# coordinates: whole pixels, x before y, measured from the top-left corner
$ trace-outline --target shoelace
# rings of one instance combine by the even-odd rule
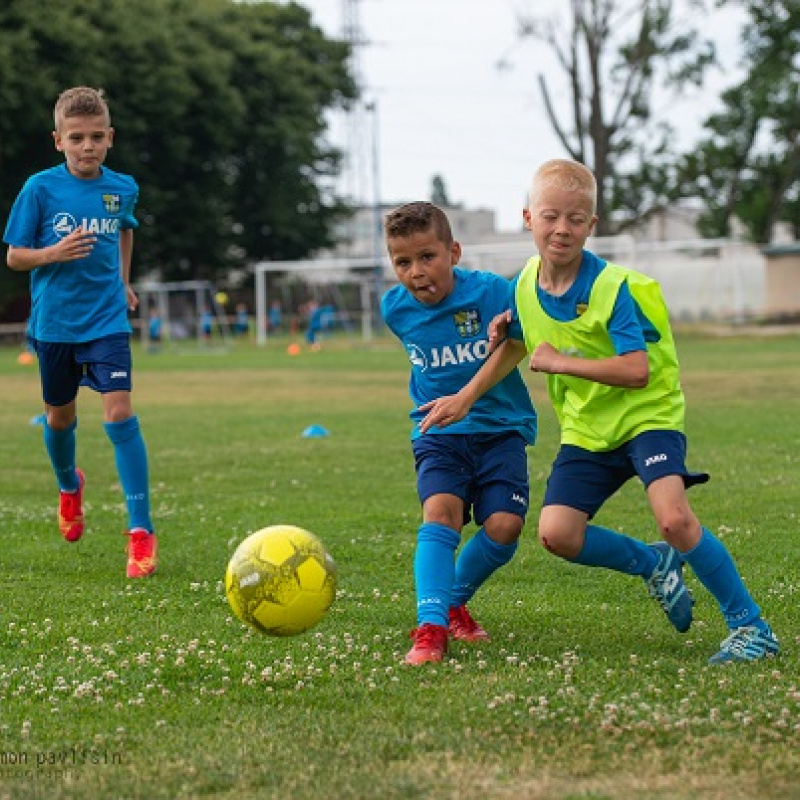
[[[657,568],[647,582],[647,586],[650,596],[657,600],[665,612],[669,612],[685,591],[685,587],[682,587],[681,591],[675,592],[671,600],[667,600],[667,593],[664,589],[668,575],[674,570],[663,573]],[[676,586],[678,582],[676,575]]]
[[[746,652],[748,645],[753,641],[753,628],[749,626],[735,629],[721,644],[721,649],[738,655],[742,655]]]

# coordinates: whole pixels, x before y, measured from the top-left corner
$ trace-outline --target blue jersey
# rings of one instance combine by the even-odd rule
[[[454,269],[454,290],[435,305],[426,305],[415,298],[401,285],[393,287],[382,298],[381,311],[386,324],[406,349],[411,363],[409,393],[415,407],[409,415],[415,424],[411,435],[413,440],[420,436],[418,425],[426,414],[417,410],[419,405],[457,392],[474,376],[488,356],[487,326],[494,316],[508,309],[511,301],[509,281],[492,273]],[[519,432],[529,444],[535,442],[537,419],[527,389],[518,370],[514,370],[475,403],[465,418],[441,430],[435,427],[428,433],[462,434]],[[517,327],[508,334],[522,338]]]
[[[24,185],[11,210],[4,237],[6,244],[16,247],[39,249],[53,245],[80,225],[96,235],[96,241],[89,257],[75,261],[49,264],[32,270],[30,274],[31,311],[28,326],[28,335],[39,341],[67,343],[87,342],[109,335],[130,332],[125,291],[120,270],[120,230],[139,226],[133,215],[139,189],[134,178],[102,167],[100,176],[92,179],[75,178],[63,164],[30,176]]]
[[[657,341],[659,337],[658,333],[634,300],[626,283],[623,283],[620,288],[609,323],[608,332],[616,352],[619,356],[630,352],[646,350],[646,341]],[[561,295],[552,295],[537,285],[537,296],[542,309],[552,318],[561,322],[568,322],[580,316],[586,308],[595,281],[607,262],[589,251],[584,250],[580,267],[573,284]],[[512,307],[514,320],[518,318],[512,289]],[[515,288],[516,278],[512,284]]]

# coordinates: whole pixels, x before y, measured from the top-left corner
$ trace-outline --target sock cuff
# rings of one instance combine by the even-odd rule
[[[126,419],[118,422],[104,422],[104,428],[107,435],[110,440],[115,443],[124,442],[133,438],[139,433],[139,423],[137,415],[134,415]]]
[[[474,535],[481,547],[485,555],[494,565],[499,566],[508,562],[514,555],[518,547],[519,540],[515,540],[513,543],[509,544],[498,543],[491,539],[482,526]]]
[[[439,523],[424,523],[418,528],[417,538],[418,542],[426,541],[439,543],[455,550],[460,542],[460,535],[454,529]]]
[[[709,529],[703,526],[701,539],[695,547],[683,554],[683,558],[688,562],[697,576],[701,577],[712,574],[726,559],[728,555],[726,548]]]

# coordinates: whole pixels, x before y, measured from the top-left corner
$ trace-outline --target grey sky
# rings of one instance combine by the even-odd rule
[[[333,122],[332,137],[340,145],[354,140],[363,156],[354,162],[348,188],[372,200],[374,167],[372,134],[377,130],[379,194],[387,202],[429,198],[432,175],[443,175],[450,200],[470,206],[495,209],[500,229],[517,230],[528,179],[540,161],[565,155],[545,117],[535,76],[544,71],[557,91],[561,76],[548,49],[530,39],[520,42],[516,29],[518,15],[564,14],[562,0],[359,0],[356,10],[366,44],[360,48],[359,64],[368,99],[376,100],[377,114],[362,116],[357,131],[339,119]],[[656,102],[683,124],[682,144],[689,145],[697,137],[699,120],[713,108],[719,92],[732,82],[738,49],[740,12],[726,10],[706,19],[684,10],[684,17],[712,36],[726,64],[726,71],[711,74],[702,92],[666,107],[664,97]],[[332,35],[342,35],[344,0],[301,0],[324,30]]]

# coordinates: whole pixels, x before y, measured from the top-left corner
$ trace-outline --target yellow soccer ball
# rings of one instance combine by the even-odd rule
[[[239,544],[228,565],[226,575],[226,596],[235,615],[243,622],[260,632],[273,636],[291,636],[305,632],[320,622],[332,604],[335,597],[337,582],[337,569],[333,559],[319,539],[307,530],[291,525],[274,525],[260,530],[250,535]]]

